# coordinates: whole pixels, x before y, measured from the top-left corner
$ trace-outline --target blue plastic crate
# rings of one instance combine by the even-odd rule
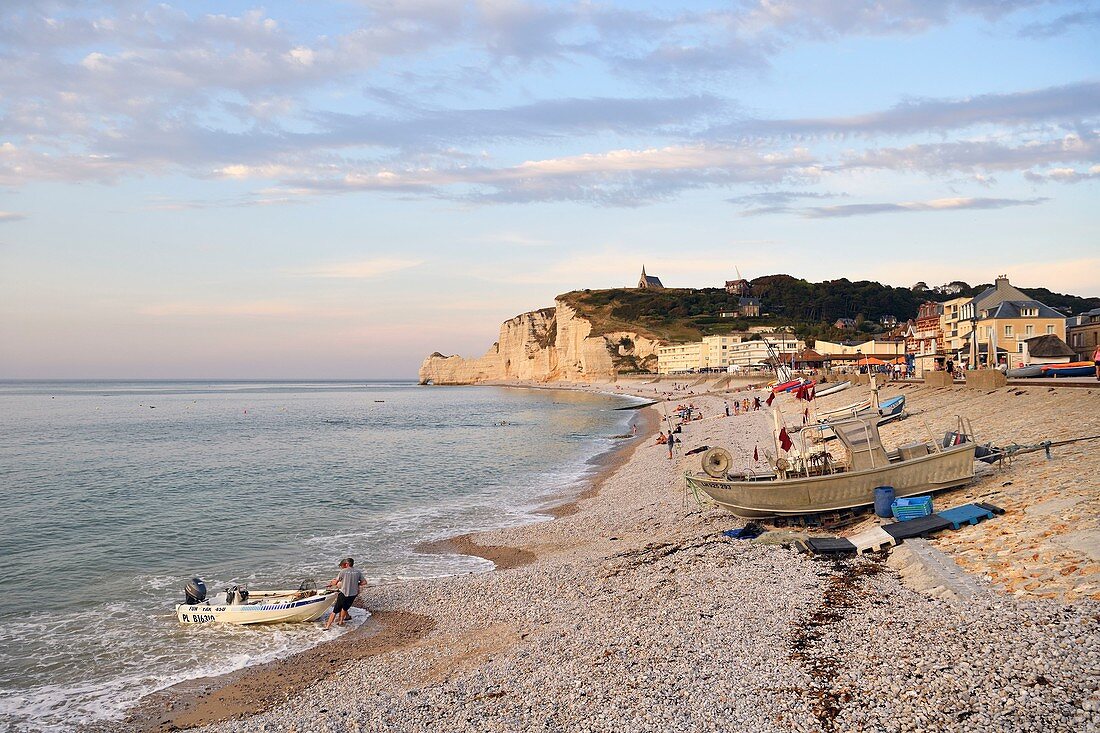
[[[921,496],[896,499],[891,505],[891,512],[895,519],[902,522],[931,515],[933,511],[932,496]]]

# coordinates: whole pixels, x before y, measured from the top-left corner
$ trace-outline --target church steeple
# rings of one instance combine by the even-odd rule
[[[641,275],[640,275],[637,287],[640,289],[661,289],[663,286],[659,278],[647,275],[644,264],[643,265]]]

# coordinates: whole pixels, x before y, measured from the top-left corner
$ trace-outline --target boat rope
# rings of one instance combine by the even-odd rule
[[[1060,441],[1049,442],[1049,446],[1053,447],[1070,444],[1078,442],[1100,439],[1100,435],[1094,435],[1092,436],[1088,436],[1068,439]]]

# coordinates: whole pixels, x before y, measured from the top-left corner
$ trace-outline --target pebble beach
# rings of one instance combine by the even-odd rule
[[[909,582],[884,553],[846,560],[803,555],[789,542],[793,536],[822,534],[795,528],[744,542],[722,534],[745,523],[686,494],[682,474],[700,465],[683,451],[705,445],[728,447],[741,462],[772,443],[769,410],[724,418],[724,401],[765,392],[712,392],[619,382],[584,388],[672,398],[639,411],[638,434],[579,499],[547,508],[547,522],[475,534],[425,551],[471,553],[497,562],[495,571],[372,587],[359,597],[374,616],[359,630],[297,657],[155,696],[120,726],[129,730],[274,731],[719,731],[1100,731],[1100,573],[1096,501],[1100,498],[1100,443],[1081,442],[1023,456],[984,472],[970,486],[936,495],[937,507],[987,500],[1007,510],[993,520],[936,536],[930,543],[964,569],[979,591],[967,601],[930,593]],[[888,447],[952,428],[956,413],[970,417],[980,440],[1028,443],[1100,434],[1099,389],[1002,388],[988,393],[959,387],[934,389],[916,383],[886,386],[882,395],[906,394],[911,417],[881,428]],[[663,413],[690,399],[705,418],[686,425],[674,460],[654,441]],[[865,386],[820,399],[820,410],[866,397]],[[786,395],[779,400],[793,424],[802,408]],[[854,533],[878,520],[869,516],[834,533]]]

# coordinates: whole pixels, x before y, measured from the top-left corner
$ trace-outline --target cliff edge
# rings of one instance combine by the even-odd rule
[[[593,324],[559,298],[555,306],[519,315],[502,323],[498,341],[480,358],[471,359],[434,353],[426,358],[419,370],[420,384],[453,385],[512,380],[549,381],[587,380],[598,378],[615,378],[619,373],[655,370],[659,340],[631,331],[616,331],[593,335]]]

